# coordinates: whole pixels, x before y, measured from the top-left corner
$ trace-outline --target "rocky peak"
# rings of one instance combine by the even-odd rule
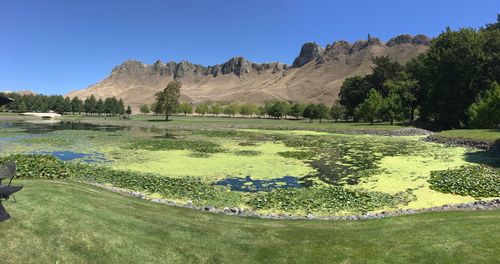
[[[299,56],[295,59],[292,65],[292,67],[297,68],[302,66],[309,62],[317,59],[321,57],[321,56],[324,52],[325,49],[316,43],[314,42],[308,42],[303,45],[300,52]]]
[[[387,43],[386,45],[390,47],[393,46],[401,44],[410,43],[416,45],[423,45],[427,46],[430,45],[430,40],[427,36],[419,34],[414,37],[408,34],[403,34],[390,39]]]
[[[119,72],[134,72],[139,70],[143,71],[145,67],[143,63],[139,61],[131,60],[127,60],[120,65],[113,68],[112,73]]]
[[[221,65],[220,68],[222,74],[228,74],[233,73],[238,76],[249,73],[252,68],[252,63],[242,57],[234,57],[229,60]]]
[[[412,43],[416,45],[422,45],[429,46],[430,44],[430,38],[424,35],[420,34],[418,34],[413,38]]]
[[[388,41],[386,45],[390,47],[401,44],[406,43],[412,43],[413,39],[414,38],[410,35],[408,34],[403,34],[392,38]]]

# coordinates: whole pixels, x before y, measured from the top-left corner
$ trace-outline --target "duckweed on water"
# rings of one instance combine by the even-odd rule
[[[283,157],[287,158],[291,158],[301,160],[309,160],[317,156],[318,154],[314,152],[310,151],[287,151],[283,152],[278,152],[277,154]]]
[[[172,150],[190,150],[198,152],[207,153],[216,153],[225,151],[219,144],[213,142],[198,140],[184,140],[162,139],[155,139],[151,140],[139,140],[123,148],[128,149],[137,150],[137,149],[153,151]]]

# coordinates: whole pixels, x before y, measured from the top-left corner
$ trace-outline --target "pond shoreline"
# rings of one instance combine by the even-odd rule
[[[356,215],[338,216],[334,215],[328,216],[317,216],[311,213],[304,215],[295,215],[288,213],[261,213],[256,211],[235,207],[229,207],[219,208],[209,205],[200,206],[196,205],[191,202],[183,203],[161,198],[153,198],[142,192],[130,190],[93,182],[78,181],[82,183],[88,184],[116,193],[123,195],[147,200],[151,202],[182,208],[186,208],[204,212],[243,217],[252,217],[265,219],[286,220],[345,220],[349,221],[386,218],[389,217],[414,214],[428,212],[451,211],[457,211],[466,210],[470,211],[477,210],[496,210],[500,209],[500,198],[488,200],[480,200],[468,203],[454,204],[449,204],[441,206],[419,209],[401,209],[393,211],[383,211],[379,213],[368,213],[360,215]]]

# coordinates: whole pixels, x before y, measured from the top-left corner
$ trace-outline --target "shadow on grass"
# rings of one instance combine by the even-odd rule
[[[500,151],[497,149],[493,149],[491,150],[485,150],[481,151],[471,152],[465,154],[465,160],[469,162],[480,164],[488,165],[494,167],[500,168]]]
[[[151,122],[169,122],[174,120],[171,119],[167,120],[163,119],[149,119],[146,121]]]

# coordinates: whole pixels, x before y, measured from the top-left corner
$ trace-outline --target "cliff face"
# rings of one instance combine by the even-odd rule
[[[149,65],[136,61],[126,61],[120,65],[115,67],[107,78],[85,89],[69,93],[67,96],[85,98],[93,94],[98,97],[107,97],[116,96],[137,109],[140,104],[153,102],[154,94],[165,87],[170,80],[180,80],[183,84],[181,91],[181,100],[196,102],[208,101],[227,102],[245,102],[262,103],[272,99],[332,104],[337,98],[343,80],[348,76],[370,74],[372,65],[370,57],[387,55],[402,64],[428,49],[429,39],[422,35],[413,36],[407,35],[400,35],[389,40],[386,44],[376,38],[370,37],[366,40],[351,43],[344,41],[338,41],[324,48],[315,43],[307,43],[302,46],[300,53],[291,66],[279,62],[267,63],[254,63],[242,57],[234,57],[223,63],[212,66],[203,66],[186,61],[165,63],[158,61]]]

